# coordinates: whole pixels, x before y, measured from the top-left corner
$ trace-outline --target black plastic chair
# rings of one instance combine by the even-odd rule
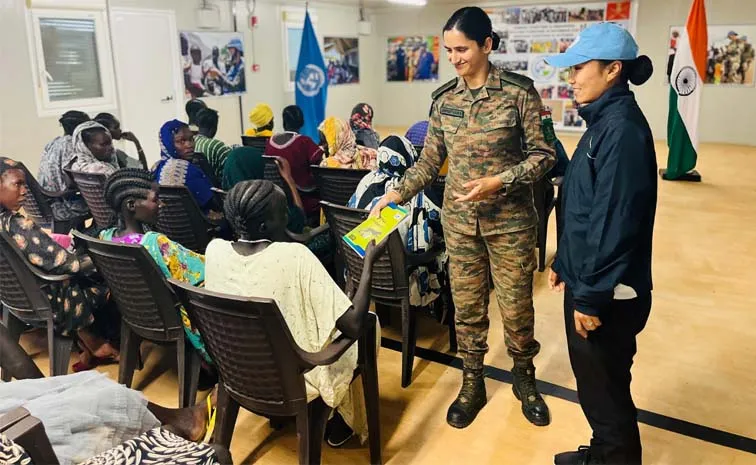
[[[371,170],[359,169],[354,169],[332,168],[312,165],[311,168],[322,201],[328,202],[336,205],[345,206],[355,192],[359,183]]]
[[[242,136],[242,144],[243,146],[260,148],[264,150],[267,145],[268,140],[270,139],[269,137],[247,136]]]
[[[555,193],[555,187],[561,185],[561,177],[554,180],[543,178],[533,185],[534,202],[538,216],[537,243],[538,251],[538,268],[539,272],[544,272],[546,264],[546,247],[549,217],[552,210],[554,210],[558,203]],[[560,209],[557,207],[557,222],[559,219]]]
[[[50,372],[54,376],[67,374],[68,370],[73,339],[58,334],[54,331],[52,306],[46,296],[49,286],[74,278],[72,275],[48,275],[29,263],[10,237],[5,232],[0,232],[0,301],[4,310],[3,322],[13,340],[17,342],[26,325],[46,326],[47,330]],[[10,373],[3,371],[1,379],[10,382]]]
[[[226,447],[230,446],[237,417],[240,406],[256,414],[271,418],[284,417],[296,417],[300,465],[319,464],[325,424],[332,409],[319,398],[308,404],[303,374],[317,366],[330,365],[340,358],[354,343],[358,343],[358,367],[354,377],[361,373],[367,413],[371,464],[381,464],[378,380],[375,331],[377,318],[370,313],[363,335],[357,340],[341,336],[317,353],[305,352],[296,344],[278,307],[273,299],[242,298],[211,292],[171,280],[176,293],[202,334],[208,351],[220,374],[216,419],[215,442]]]
[[[56,220],[53,213],[52,205],[56,200],[65,198],[77,194],[77,190],[69,190],[57,192],[53,192],[43,189],[31,172],[23,164],[19,163],[22,169],[25,173],[28,193],[21,204],[24,210],[25,216],[31,219],[38,225],[42,227],[49,228],[53,233],[66,234],[72,229],[82,227],[84,223],[90,216],[88,214],[66,220]]]
[[[108,177],[104,174],[83,173],[69,169],[64,169],[71,177],[76,184],[89,209],[96,226],[99,229],[104,229],[112,226],[115,222],[116,214],[105,201],[105,183]]]
[[[373,267],[373,277],[371,289],[371,298],[378,304],[401,308],[402,318],[402,388],[411,385],[416,341],[416,328],[417,310],[410,307],[409,296],[409,276],[412,268],[430,263],[443,252],[443,248],[436,248],[424,253],[407,253],[398,231],[394,231],[388,238],[388,251],[380,257]],[[364,261],[341,238],[368,218],[369,211],[344,207],[321,201],[328,222],[334,235],[337,239],[339,251],[345,262],[348,273],[346,292],[350,293],[358,287]],[[442,317],[449,329],[449,342],[452,351],[456,352],[457,348],[456,333],[454,323],[454,308],[449,283],[445,283],[440,297],[446,305],[447,310]]]
[[[157,230],[176,242],[191,250],[200,253],[204,253],[207,245],[218,232],[219,226],[211,222],[206,218],[190,191],[184,186],[159,186],[159,196],[161,204],[158,217]]]
[[[200,355],[186,338],[179,313],[179,305],[169,285],[154,260],[142,246],[121,244],[95,239],[74,231],[77,249],[89,255],[104,278],[110,289],[122,316],[121,337],[121,357],[119,368],[118,382],[131,387],[134,372],[136,368],[141,341],[146,340],[161,344],[177,343],[178,376],[179,380],[179,405],[186,408],[195,404],[200,366]]]
[[[60,463],[54,452],[44,427],[40,420],[32,416],[29,411],[23,408],[17,408],[0,417],[0,433],[1,433],[23,449],[29,456],[34,464],[45,465],[57,465]]]
[[[436,204],[441,209],[443,205],[443,201],[445,193],[446,181],[446,176],[442,176],[438,175],[431,185],[431,189],[436,198],[440,203]]]

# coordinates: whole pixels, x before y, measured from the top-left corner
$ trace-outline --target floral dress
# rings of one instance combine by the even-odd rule
[[[100,239],[126,244],[143,246],[153,258],[164,276],[186,283],[197,286],[203,284],[205,277],[205,256],[194,252],[171,240],[163,234],[155,232],[150,232],[143,234],[133,233],[114,238],[117,228],[103,230],[100,234]],[[185,310],[182,306],[180,310],[185,333],[190,342],[198,351],[206,362],[212,363],[199,332],[192,324]]]
[[[94,321],[94,310],[103,307],[108,303],[110,293],[107,287],[88,278],[77,274],[80,270],[80,261],[76,256],[63,248],[31,220],[18,213],[6,211],[0,215],[0,229],[7,233],[24,256],[31,264],[49,274],[57,275],[68,274],[75,275],[72,279],[57,283],[48,284],[44,289],[52,307],[54,330],[61,335],[67,336],[76,331],[90,326]]]

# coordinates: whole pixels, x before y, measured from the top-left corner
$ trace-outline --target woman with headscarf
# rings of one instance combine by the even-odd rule
[[[78,172],[109,175],[116,171],[119,167],[115,155],[110,132],[102,125],[94,121],[89,121],[79,125],[74,131],[73,136],[74,156],[72,160],[71,169]]]
[[[358,146],[359,145],[373,149],[378,149],[380,138],[377,132],[373,129],[372,124],[374,113],[373,108],[369,105],[365,103],[359,103],[353,108],[350,120],[350,126],[355,135]]]
[[[376,161],[377,150],[357,145],[355,135],[347,123],[342,120],[335,117],[329,117],[321,123],[319,130],[324,141],[324,149],[326,157],[321,163],[321,166],[333,168],[360,169],[375,169],[377,165]]]
[[[106,286],[96,282],[90,275],[94,268],[90,260],[80,258],[62,247],[30,219],[25,218],[18,211],[27,192],[25,173],[20,164],[8,158],[0,157],[0,230],[7,235],[30,264],[51,275],[72,275],[72,279],[50,284],[43,289],[51,305],[53,316],[53,331],[64,336],[78,336],[83,352],[83,362],[74,366],[74,370],[89,368],[91,359],[101,360],[118,358],[118,351],[104,338],[96,334],[92,329],[96,312],[98,321],[94,328],[101,334],[106,334],[107,329],[115,338],[118,333],[108,326],[107,309],[110,293]]]
[[[371,210],[383,196],[397,184],[407,169],[415,164],[418,154],[409,140],[400,136],[389,136],[381,144],[378,150],[378,167],[361,180],[356,191],[348,203],[348,207]],[[410,220],[402,223],[399,227],[399,232],[408,251],[413,253],[427,252],[437,245],[443,243],[443,234],[441,226],[441,210],[438,206],[442,199],[436,199],[430,188],[419,193],[403,206],[410,212]],[[418,267],[410,273],[410,304],[414,306],[427,306],[439,296],[442,282],[446,279],[445,274],[447,258],[445,253],[437,258],[435,263],[429,267]]]
[[[292,176],[297,186],[303,188],[312,188],[315,184],[310,165],[320,165],[323,157],[323,150],[312,141],[309,137],[298,134],[304,124],[304,117],[301,109],[294,104],[283,109],[283,123],[285,132],[274,135],[268,142],[265,151],[265,155],[278,156],[285,159],[289,162]],[[316,195],[302,194],[302,199],[305,211],[307,215],[316,214],[319,210],[319,197]]]
[[[213,189],[216,185],[212,169],[203,155],[194,153],[194,137],[187,124],[177,120],[171,120],[162,126],[159,133],[161,152],[161,159],[152,169],[154,178],[160,185],[173,186],[186,186],[192,194],[203,212],[207,214],[211,211],[218,212],[222,211],[222,201],[217,193]]]
[[[246,130],[244,135],[254,137],[273,137],[273,132],[274,122],[273,111],[269,105],[261,103],[251,110],[249,114],[249,120],[253,127]]]

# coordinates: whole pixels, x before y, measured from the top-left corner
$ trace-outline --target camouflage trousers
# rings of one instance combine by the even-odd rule
[[[521,231],[489,236],[459,234],[447,228],[445,232],[446,247],[450,260],[451,287],[456,311],[456,328],[459,351],[467,368],[482,368],[484,355],[488,351],[487,338],[489,327],[488,311],[490,291],[489,270],[503,322],[506,345],[510,356],[517,361],[530,361],[539,351],[541,345],[534,339],[533,275],[536,265],[535,251],[536,243],[536,228]]]

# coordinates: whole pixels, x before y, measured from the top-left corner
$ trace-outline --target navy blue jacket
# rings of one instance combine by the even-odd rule
[[[578,113],[587,122],[587,130],[581,139],[567,169],[561,192],[562,200],[561,236],[553,269],[566,284],[574,297],[576,308],[581,313],[598,316],[614,299],[614,288],[619,284],[630,286],[640,296],[648,295],[652,288],[651,266],[653,233],[657,196],[657,162],[651,130],[632,93],[627,86],[616,86],[607,91],[597,100],[581,108]]]

